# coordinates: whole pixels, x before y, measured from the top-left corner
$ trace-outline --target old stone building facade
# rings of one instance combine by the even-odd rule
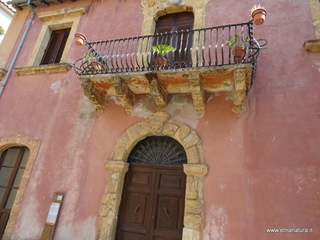
[[[244,1],[200,0],[138,0],[18,1],[10,2],[17,10],[0,48],[0,228],[2,239],[180,239],[184,240],[269,239],[320,239],[320,201],[319,178],[320,156],[320,85],[320,3],[316,0]],[[258,26],[249,15],[251,7],[260,4],[265,7],[266,20]],[[242,47],[244,52],[237,56],[236,47]]]

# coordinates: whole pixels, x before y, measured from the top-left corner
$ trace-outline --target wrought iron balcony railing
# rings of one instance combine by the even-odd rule
[[[227,25],[210,27],[199,29],[186,30],[149,35],[91,42],[84,41],[88,49],[88,53],[82,58],[76,61],[74,65],[75,70],[78,75],[90,75],[114,73],[134,72],[153,71],[157,70],[190,69],[228,65],[243,63],[249,63],[253,65],[253,75],[256,69],[257,58],[259,54],[259,50],[266,44],[266,40],[256,40],[253,35],[252,21],[248,21],[250,22]],[[164,44],[172,46],[175,50],[166,54],[167,63],[157,63],[158,54],[152,51],[152,47],[159,44]],[[243,46],[243,51],[235,47]],[[258,42],[262,42],[261,46]]]

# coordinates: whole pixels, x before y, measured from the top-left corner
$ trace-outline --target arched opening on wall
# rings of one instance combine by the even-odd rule
[[[15,198],[19,189],[20,184],[29,156],[30,152],[28,148],[24,146],[17,146],[8,148],[0,152],[0,238],[2,238],[8,222]]]
[[[29,180],[35,160],[39,150],[41,142],[40,140],[32,139],[25,136],[17,135],[8,137],[0,138],[0,154],[1,158],[6,165],[7,163],[6,156],[9,150],[16,149],[24,149],[23,157],[22,158],[20,164],[23,164],[19,168],[15,179],[13,185],[14,185],[13,190],[14,189],[19,179],[21,180],[19,186],[19,188],[13,201],[13,203],[11,198],[9,203],[13,205],[12,206],[9,217],[6,224],[2,239],[10,239],[19,213],[23,196],[27,186]],[[10,152],[9,155],[13,155]],[[4,219],[2,217],[1,221]],[[10,199],[10,193],[9,196]]]
[[[195,132],[188,126],[170,119],[170,115],[158,112],[150,116],[149,119],[133,125],[126,130],[118,139],[113,154],[112,159],[108,160],[106,166],[108,173],[108,179],[105,193],[102,198],[100,210],[99,233],[98,239],[111,240],[115,239],[121,199],[124,187],[124,182],[126,174],[129,168],[128,158],[137,144],[144,139],[151,136],[165,136],[173,139],[181,145],[186,153],[187,163],[183,164],[183,172],[186,176],[185,197],[183,222],[182,239],[200,240],[200,232],[203,222],[203,179],[207,172],[207,167],[204,163],[202,152],[201,141]],[[134,211],[139,204],[132,210]]]
[[[187,159],[185,151],[181,144],[172,138],[165,136],[149,136],[139,142],[131,152],[128,158],[129,170],[125,177],[123,190],[120,207],[116,239],[128,240],[135,239],[182,239],[183,219],[184,215],[186,176],[183,171],[183,164],[187,164]]]

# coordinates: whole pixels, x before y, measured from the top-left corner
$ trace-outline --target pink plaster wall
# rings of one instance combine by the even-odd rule
[[[205,221],[201,238],[207,240],[246,239],[320,239],[319,147],[320,100],[319,93],[320,66],[319,53],[306,53],[302,47],[304,40],[315,38],[307,0],[301,1],[280,0],[258,2],[267,7],[268,15],[264,26],[254,26],[255,38],[268,38],[268,46],[259,56],[258,71],[249,94],[247,112],[239,118],[231,112],[232,103],[223,96],[216,96],[207,102],[204,116],[199,119],[190,111],[189,116],[185,116],[190,109],[186,106],[183,111],[171,111],[173,118],[184,122],[195,128],[202,141],[205,161],[209,169],[204,185]],[[105,163],[110,158],[117,139],[126,128],[145,119],[125,116],[124,108],[110,101],[103,115],[97,118],[91,115],[91,108],[80,87],[79,80],[71,69],[66,73],[19,76],[13,73],[0,100],[0,137],[22,135],[41,140],[41,146],[25,193],[14,234],[17,239],[39,239],[46,218],[53,192],[60,191],[66,193],[56,233],[56,239],[94,239],[97,227],[99,205],[106,183]],[[143,18],[139,0],[108,0],[104,1],[86,1],[68,2],[51,6],[49,10],[86,5],[90,10],[81,19],[78,31],[86,34],[90,41],[139,35]],[[207,26],[247,21],[252,2],[215,0],[207,5]],[[16,66],[26,66],[42,25],[41,21],[36,17],[27,40],[28,44],[23,47]],[[266,228],[313,228],[314,233],[266,233]],[[67,61],[72,62],[83,56],[85,48],[72,45]],[[36,8],[40,12],[49,8]],[[223,13],[226,8],[229,14]]]
[[[249,94],[248,110],[239,120],[229,112],[230,105],[221,99],[207,106],[205,115],[200,121],[196,129],[203,141],[206,163],[209,168],[209,173],[205,180],[205,226],[202,232],[203,239],[309,239],[319,239],[320,235],[319,204],[320,204],[319,149],[320,140],[319,131],[320,116],[319,111],[319,81],[320,77],[319,60],[319,53],[306,53],[303,48],[303,42],[314,37],[308,1],[283,1],[258,2],[267,8],[268,15],[264,25],[254,27],[254,34],[257,39],[262,38],[268,39],[267,49],[261,51],[258,62],[258,71]],[[209,5],[207,22],[232,23],[237,17],[241,18],[251,6],[252,2],[230,2],[232,6],[240,11],[228,15],[226,19],[222,19],[222,10],[228,2],[222,1],[212,1]],[[312,228],[314,233],[266,233],[267,228]],[[206,127],[205,121],[211,122]]]
[[[91,114],[92,109],[91,105],[83,94],[79,80],[72,69],[66,73],[40,74],[28,76],[17,76],[13,71],[0,101],[0,137],[22,135],[41,140],[41,147],[32,171],[13,234],[13,238],[26,239],[38,239],[41,234],[49,208],[53,192],[60,191],[65,193],[59,222],[55,233],[57,239],[94,239],[98,222],[98,212],[101,199],[106,183],[106,177],[105,163],[111,156],[117,137],[128,127],[139,120],[134,117],[128,118],[124,113],[123,108],[111,102],[102,117],[97,118]],[[36,12],[55,10],[63,8],[87,5],[89,10],[81,19],[78,31],[86,34],[89,40],[94,40],[128,36],[133,35],[139,35],[141,30],[136,26],[137,22],[142,21],[141,6],[139,1],[113,1],[99,2],[79,1],[74,3],[68,2],[61,4],[53,5],[49,8],[36,8]],[[24,67],[28,61],[42,26],[42,22],[36,16],[17,61],[15,67]],[[72,62],[84,55],[86,49],[72,45],[67,62]],[[127,17],[134,15],[135,21],[122,21],[124,11]],[[114,27],[114,22],[118,23],[119,28]],[[93,26],[92,21],[98,22]]]

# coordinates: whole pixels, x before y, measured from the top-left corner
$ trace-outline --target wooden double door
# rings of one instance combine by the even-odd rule
[[[185,195],[186,177],[183,171],[183,165],[175,166],[154,165],[140,164],[130,164],[129,170],[126,175],[124,185],[123,194],[119,211],[119,215],[116,239],[119,240],[178,240],[182,239],[182,234],[184,210]]]

